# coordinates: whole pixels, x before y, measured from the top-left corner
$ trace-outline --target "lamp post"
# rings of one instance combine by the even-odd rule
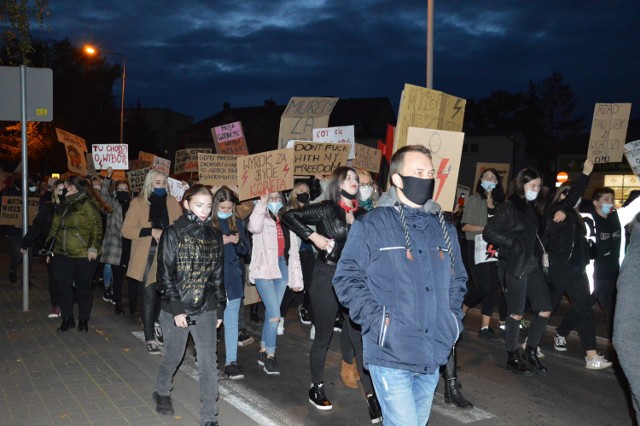
[[[122,80],[121,99],[120,122],[120,144],[124,143],[123,139],[124,117],[125,88],[126,86],[126,57],[123,55],[115,52],[104,50],[99,51],[94,47],[87,44],[84,48],[84,52],[90,55],[94,55],[99,52],[106,54],[110,54],[122,58]]]

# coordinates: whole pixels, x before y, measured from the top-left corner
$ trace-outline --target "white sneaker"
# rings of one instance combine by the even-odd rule
[[[560,335],[556,335],[554,338],[554,349],[558,351],[567,351],[567,343],[565,337]]]
[[[277,331],[277,335],[283,335],[284,333],[284,318],[280,318],[279,323],[278,321]]]
[[[597,354],[591,359],[585,358],[586,364],[585,368],[593,370],[600,370],[608,368],[612,366],[612,363],[606,360],[603,356]]]
[[[315,325],[312,325],[312,327],[310,331],[310,336],[309,336],[311,340],[314,340],[315,338]]]
[[[545,357],[544,353],[541,351],[539,346],[538,345],[536,349],[537,357],[540,358],[540,359]],[[522,349],[525,350],[527,343],[528,338],[525,338],[525,340],[523,344],[521,346]]]

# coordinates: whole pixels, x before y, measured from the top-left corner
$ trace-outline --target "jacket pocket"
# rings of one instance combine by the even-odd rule
[[[83,248],[87,247],[87,244],[84,239],[80,236],[79,232],[76,231],[76,236],[81,243],[82,243],[83,247]]]
[[[390,323],[390,313],[385,306],[383,306],[382,317],[379,334],[378,341],[378,346],[384,347],[385,342],[387,333]]]

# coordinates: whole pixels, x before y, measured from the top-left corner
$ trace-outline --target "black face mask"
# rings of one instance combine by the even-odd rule
[[[302,193],[297,194],[296,199],[297,197],[298,202],[303,203],[303,204],[308,202],[310,197],[309,193],[304,192]]]
[[[352,200],[356,199],[357,195],[358,194],[351,194],[344,190],[340,190],[340,195],[341,195],[350,200]]]
[[[419,205],[423,205],[432,198],[435,184],[435,179],[423,179],[415,177],[399,175],[403,183],[403,188],[400,189],[406,198],[415,204]]]
[[[65,188],[62,191],[62,198],[60,199],[64,199],[66,197],[68,190],[69,189]]]
[[[66,194],[64,190],[63,189],[63,193],[58,195],[58,198],[60,202],[64,201]]]
[[[116,193],[116,200],[122,204],[124,203],[128,203],[130,200],[130,196],[128,192],[119,191],[117,192]]]

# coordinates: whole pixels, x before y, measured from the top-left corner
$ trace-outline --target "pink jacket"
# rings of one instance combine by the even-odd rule
[[[253,234],[253,246],[251,258],[251,262],[249,266],[249,281],[254,284],[256,279],[277,279],[282,278],[279,267],[278,262],[277,232],[276,223],[269,214],[267,208],[267,204],[258,202],[250,216],[247,230]],[[297,237],[293,232],[290,231],[290,244],[288,262],[288,286],[295,291],[300,291],[304,288],[299,253],[299,249]]]

